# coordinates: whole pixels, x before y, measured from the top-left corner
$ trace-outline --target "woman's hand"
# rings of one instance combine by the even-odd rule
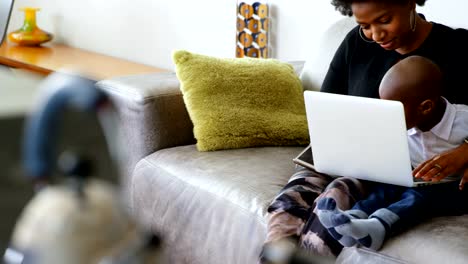
[[[464,143],[458,147],[451,150],[447,151],[428,160],[419,165],[413,172],[413,175],[417,178],[421,178],[426,181],[432,181],[436,182],[441,180],[446,177],[460,172],[464,172],[464,175],[468,173],[464,170],[468,164],[468,143]],[[466,179],[464,176],[464,179],[468,181],[468,174]]]

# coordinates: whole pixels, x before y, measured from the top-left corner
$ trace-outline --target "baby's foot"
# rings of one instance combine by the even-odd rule
[[[357,244],[357,241],[353,238],[349,236],[344,236],[340,234],[335,231],[335,228],[331,228],[327,229],[328,233],[338,242],[343,246],[345,247],[349,247],[353,246]]]
[[[322,224],[328,231],[330,235],[342,245],[345,247],[350,247],[356,244],[357,242],[354,238],[338,233],[333,227],[341,225],[348,223],[353,219],[361,218],[367,218],[367,214],[361,211],[357,210],[349,210],[349,212],[357,211],[353,214],[350,214],[341,210],[337,207],[336,202],[333,198],[321,198],[317,203],[317,215],[319,219]]]
[[[320,199],[317,203],[317,214],[322,225],[327,228],[331,228],[348,223],[352,219],[367,219],[368,215],[364,212],[360,210],[351,210],[343,211],[338,208],[336,202],[333,198],[328,197]]]
[[[370,218],[368,219],[351,219],[348,223],[335,227],[335,232],[344,236],[348,236],[356,240],[360,244],[365,247],[370,248],[376,250],[380,249],[383,243],[386,234],[386,230],[384,226],[381,221],[376,218]]]

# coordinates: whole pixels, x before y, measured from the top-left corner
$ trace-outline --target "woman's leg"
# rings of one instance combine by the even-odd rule
[[[326,175],[298,166],[297,165],[296,171],[292,176],[287,184],[276,197],[270,205],[268,209],[269,216],[267,230],[268,228],[266,243],[269,243],[284,239],[289,239],[298,242],[303,235],[305,227],[309,225],[311,216],[315,216],[312,212],[315,200],[318,196],[333,179]],[[326,245],[323,248],[315,250],[318,253],[326,255],[332,254],[330,250]],[[323,244],[323,240],[313,244]],[[311,228],[307,227],[308,231]]]
[[[350,209],[356,202],[364,198],[367,194],[366,190],[367,190],[366,186],[359,180],[352,178],[341,177],[335,179],[328,185],[323,193],[316,199],[316,203],[322,200],[333,200],[336,204],[336,206],[342,210]],[[331,252],[335,255],[339,254],[342,248],[342,244],[346,245],[356,243],[353,241],[344,241],[348,238],[341,239],[339,236],[332,237],[328,229],[323,226],[316,214],[317,212],[316,204],[314,204],[314,209],[309,219],[308,224],[304,227],[302,236],[301,237],[301,244],[303,247],[313,249],[321,244],[316,242],[317,237],[327,246],[330,248]]]
[[[353,206],[355,202],[362,199],[365,194],[365,188],[359,180],[348,178],[340,178],[334,179],[327,175],[298,166],[296,173],[292,176],[288,183],[277,196],[268,208],[269,216],[266,244],[283,239],[288,238],[298,242],[300,246],[314,253],[322,255],[337,255],[341,252],[342,247],[328,232],[321,224],[314,211],[318,197],[331,197],[335,199],[339,207],[344,210],[349,209]]]
[[[314,202],[318,196],[332,180],[329,176],[298,166],[295,173],[291,177],[287,184],[274,199],[268,208],[269,217],[267,238],[266,242],[276,241],[287,237],[297,240],[305,223],[308,219]]]

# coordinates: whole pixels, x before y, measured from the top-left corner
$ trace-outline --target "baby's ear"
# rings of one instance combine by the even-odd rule
[[[431,113],[435,106],[435,102],[433,100],[429,99],[427,99],[420,103],[420,104],[418,108],[419,112],[425,115]]]

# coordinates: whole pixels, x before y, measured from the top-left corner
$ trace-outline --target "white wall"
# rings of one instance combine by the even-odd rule
[[[175,49],[184,49],[209,55],[224,57],[234,57],[235,45],[236,0],[82,0],[78,1],[64,0],[16,0],[9,31],[17,28],[22,24],[23,16],[18,7],[35,6],[43,8],[38,14],[38,26],[57,35],[55,41],[90,50],[162,68],[173,69],[171,51]],[[332,23],[342,17],[330,4],[330,0],[269,0],[271,15],[271,43],[274,57],[283,60],[304,60],[313,55],[318,45],[317,37]],[[418,10],[426,15],[427,19],[452,26],[468,28],[468,19],[465,14],[468,7],[468,1],[452,0],[428,0],[425,7]]]

